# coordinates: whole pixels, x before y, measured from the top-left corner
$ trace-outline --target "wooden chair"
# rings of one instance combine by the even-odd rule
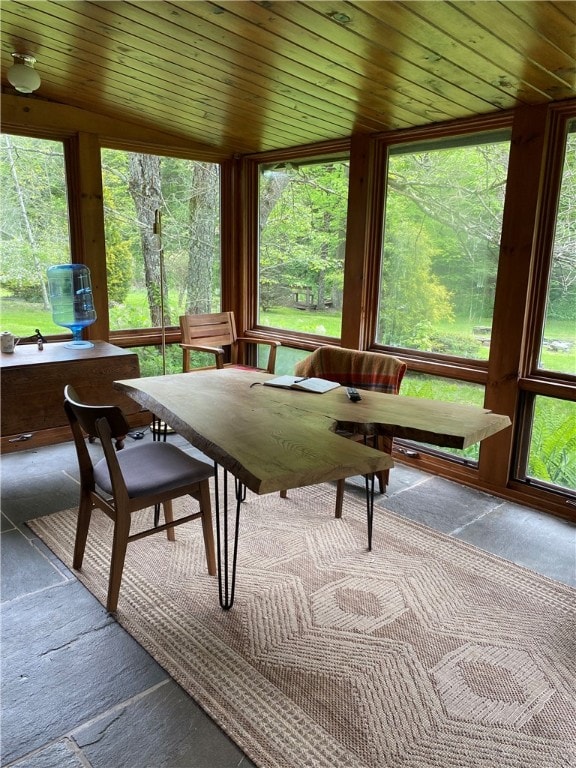
[[[311,355],[295,365],[295,375],[299,376],[318,377],[337,382],[341,385],[393,394],[398,394],[407,366],[404,362],[392,356],[378,353],[325,346],[317,348]],[[335,516],[341,518],[345,480],[341,479],[337,484]],[[392,453],[393,439],[379,434],[376,441],[378,449],[389,454]],[[384,470],[377,473],[380,493],[384,493],[389,480],[389,470]],[[363,441],[365,437],[361,434],[341,433],[357,441]]]
[[[209,486],[209,478],[214,474],[211,466],[193,458],[173,445],[163,442],[142,443],[122,450],[124,437],[130,429],[120,408],[116,406],[93,406],[82,403],[73,388],[69,385],[65,389],[65,409],[71,428],[76,449],[80,472],[80,497],[73,563],[74,569],[81,569],[92,511],[96,507],[104,511],[114,522],[114,529],[108,591],[106,608],[113,613],[117,606],[127,546],[129,542],[165,530],[170,541],[174,541],[174,527],[197,518],[201,518],[208,574],[215,575],[216,569]],[[132,512],[162,503],[165,523],[130,535]],[[174,520],[171,500],[189,494],[201,505],[198,512]],[[94,464],[87,447],[83,432],[100,438],[105,457]],[[117,451],[112,443],[114,437]]]
[[[183,351],[183,371],[199,370],[190,368],[190,351],[209,353],[215,357],[214,365],[206,367],[220,369],[231,366],[248,368],[254,370],[253,366],[240,366],[238,362],[240,346],[250,344],[262,344],[270,347],[267,364],[265,368],[257,370],[264,370],[269,373],[275,373],[276,352],[279,342],[258,339],[258,340],[237,336],[233,311],[209,314],[185,315],[180,317],[180,324],[182,340],[181,347]],[[225,362],[225,347],[228,348],[229,361]]]

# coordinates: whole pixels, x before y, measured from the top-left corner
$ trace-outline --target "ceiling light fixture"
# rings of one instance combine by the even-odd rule
[[[328,14],[331,19],[337,22],[342,24],[346,24],[351,22],[351,17],[344,13],[335,11]]]
[[[41,82],[41,78],[34,68],[36,61],[35,57],[29,54],[15,53],[11,53],[15,63],[7,72],[7,79],[16,90],[22,93],[32,93],[40,87]]]

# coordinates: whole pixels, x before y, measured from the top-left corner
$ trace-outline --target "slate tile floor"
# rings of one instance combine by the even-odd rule
[[[1,530],[2,682],[1,764],[7,768],[247,768],[253,764],[106,611],[25,525],[26,520],[76,505],[78,493],[76,459],[72,443],[4,455],[1,460],[2,500]],[[406,517],[421,522],[564,583],[576,585],[576,525],[399,465],[392,471],[387,496],[378,498],[378,503]],[[347,493],[363,493],[359,483],[347,483]],[[169,439],[184,448],[188,444],[174,434]],[[99,451],[97,443],[89,449]]]

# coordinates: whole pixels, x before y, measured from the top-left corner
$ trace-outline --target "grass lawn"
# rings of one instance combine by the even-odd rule
[[[67,333],[67,329],[53,323],[51,309],[45,309],[41,303],[33,303],[24,301],[3,295],[0,299],[0,311],[2,330],[8,330],[20,338],[26,338],[35,335],[35,328],[39,329],[43,335],[49,335]]]
[[[42,304],[23,301],[4,295],[0,300],[0,312],[3,328],[22,338],[33,336],[37,327],[45,335],[68,334],[67,330],[53,323],[51,310],[43,308]],[[297,310],[293,308],[279,307],[260,312],[260,324],[264,326],[339,338],[341,331],[341,314],[335,311],[314,312]],[[567,342],[572,345],[568,351],[553,350],[545,345],[542,351],[541,367],[545,370],[576,374],[576,330],[570,321],[548,322],[545,341]],[[145,291],[138,291],[129,295],[125,303],[110,308],[111,330],[147,327],[148,319]],[[489,344],[482,344],[481,338],[487,337],[473,334],[473,326],[490,325],[489,321],[483,322],[461,319],[449,324],[439,324],[435,331],[446,340],[451,337],[467,338],[471,344],[471,352],[468,357],[487,360],[489,353]],[[174,304],[171,308],[172,324],[177,325],[180,309]]]
[[[277,307],[264,311],[260,311],[259,324],[266,327],[277,328],[338,338],[341,334],[341,313],[334,311],[313,311],[299,310],[294,308]]]

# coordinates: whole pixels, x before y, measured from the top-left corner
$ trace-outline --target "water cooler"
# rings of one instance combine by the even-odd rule
[[[86,266],[79,264],[63,264],[48,268],[47,273],[53,320],[56,324],[70,329],[73,335],[73,340],[64,346],[77,349],[93,347],[92,342],[82,340],[82,329],[95,322],[97,316],[94,307],[90,271]]]

